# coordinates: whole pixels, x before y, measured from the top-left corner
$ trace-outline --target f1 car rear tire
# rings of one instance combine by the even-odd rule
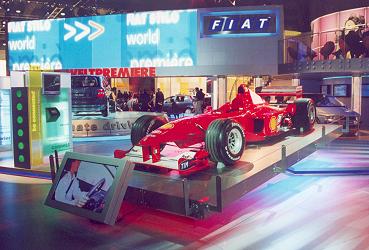
[[[299,130],[302,128],[304,133],[305,132],[310,131],[313,127],[313,126],[316,121],[316,108],[312,100],[308,98],[300,98],[295,101],[296,108],[296,112],[294,116],[292,118],[294,128],[295,128]]]
[[[209,154],[210,158],[213,162],[221,162],[227,165],[232,165],[241,158],[244,150],[245,144],[245,135],[242,127],[238,123],[228,119],[220,119],[212,122],[209,126],[206,132],[205,141],[205,148]]]
[[[133,145],[137,145],[141,139],[150,133],[163,125],[167,123],[167,121],[163,118],[156,116],[148,115],[144,115],[140,117],[133,123],[131,131],[131,141]]]

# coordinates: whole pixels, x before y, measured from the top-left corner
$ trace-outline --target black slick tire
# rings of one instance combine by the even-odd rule
[[[245,144],[245,137],[243,129],[238,123],[228,119],[220,119],[212,122],[209,126],[206,132],[205,141],[205,147],[210,156],[210,160],[214,162],[220,162],[226,165],[232,165],[241,158],[244,150]]]
[[[167,123],[167,122],[164,118],[156,116],[148,115],[144,115],[140,117],[133,123],[131,131],[131,141],[133,145],[137,145],[141,139],[150,133],[163,125]]]
[[[314,124],[316,120],[316,108],[312,100],[308,98],[300,98],[295,101],[296,109],[295,115],[292,118],[293,125],[299,132],[302,128],[303,132],[305,132],[310,131],[313,127]]]

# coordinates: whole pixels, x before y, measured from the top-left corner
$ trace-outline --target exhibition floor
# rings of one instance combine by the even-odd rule
[[[330,175],[310,175],[298,176],[286,174],[280,174],[225,208],[221,214],[217,213],[203,220],[195,220],[158,211],[125,204],[121,212],[122,219],[113,227],[99,224],[44,206],[43,202],[50,187],[50,181],[12,176],[0,175],[1,208],[0,245],[3,249],[174,249],[182,248],[193,249],[203,248],[222,249],[359,249],[367,249],[369,242],[369,198],[369,176],[359,175],[334,176]],[[339,162],[334,160],[339,156],[341,160],[345,156],[353,161],[344,161],[348,165],[356,165],[356,160],[369,151],[369,142],[359,140],[343,141],[339,139],[330,145],[341,149],[336,155],[332,153],[329,163],[332,167]],[[306,159],[313,164],[319,164],[319,151]],[[345,147],[356,148],[347,153],[343,151]]]

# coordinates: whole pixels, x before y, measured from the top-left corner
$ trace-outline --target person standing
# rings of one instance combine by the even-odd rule
[[[171,101],[172,114],[174,115],[174,119],[178,119],[179,117],[179,113],[178,106],[174,99],[172,97],[170,101]]]
[[[164,95],[160,89],[161,88],[158,88],[155,96],[155,108],[156,112],[162,112],[163,108],[164,99]]]
[[[193,102],[194,109],[195,111],[195,115],[200,114],[201,112],[201,110],[199,108],[199,99],[198,101],[199,93],[199,89],[197,86],[195,89],[195,94]]]
[[[368,58],[369,56],[369,30],[365,32],[364,31],[362,38],[362,40],[364,48],[363,54],[362,56],[366,58]]]
[[[142,106],[141,111],[147,112],[149,108],[149,104],[150,100],[151,99],[149,94],[147,92],[145,88],[142,94]]]
[[[127,104],[129,111],[137,111],[138,109],[138,99],[136,94],[134,94],[133,97],[128,100]]]
[[[197,91],[196,96],[197,104],[196,106],[197,110],[196,114],[202,114],[203,112],[203,105],[205,97],[205,94],[204,94],[202,89],[201,89]]]

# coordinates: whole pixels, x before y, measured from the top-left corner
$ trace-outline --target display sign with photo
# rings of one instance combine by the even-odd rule
[[[43,94],[46,95],[59,95],[60,93],[60,86],[61,88],[60,81],[60,73],[42,73],[42,82]]]
[[[105,157],[99,157],[90,155],[67,152],[60,167],[53,185],[50,191],[45,204],[52,207],[56,208],[108,224],[114,224],[127,187],[127,183],[133,169],[133,165],[129,162],[123,159],[116,159]]]
[[[9,22],[7,30],[9,34],[9,70],[27,70],[31,68],[37,68],[43,70],[113,67],[128,67],[132,68],[143,67],[153,67],[194,66],[197,62],[197,10],[167,10],[161,11],[142,12],[113,15],[52,19],[15,22]]]

